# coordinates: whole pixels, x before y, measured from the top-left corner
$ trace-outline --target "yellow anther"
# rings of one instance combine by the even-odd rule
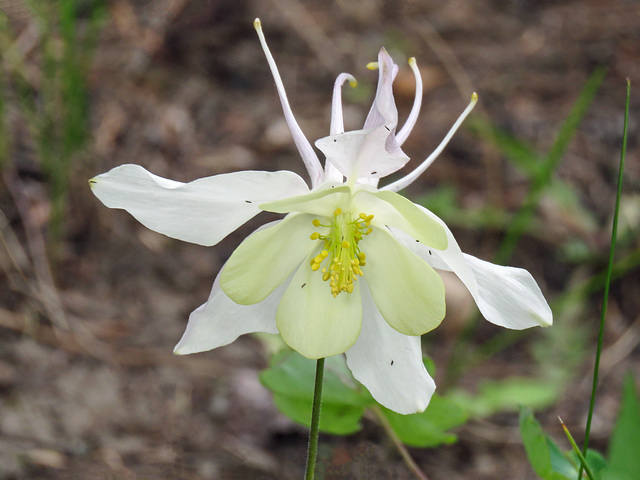
[[[379,66],[378,62],[371,62],[366,65],[366,67],[367,69],[372,70],[377,70]]]
[[[312,271],[321,271],[322,280],[329,283],[331,294],[335,297],[342,292],[352,293],[358,276],[363,276],[362,268],[365,264],[366,255],[360,251],[359,244],[363,237],[372,231],[370,223],[374,216],[362,212],[355,216],[349,212],[343,213],[342,208],[336,208],[329,225],[321,223],[322,218],[312,220],[313,227],[325,227],[330,229],[328,233],[322,234],[315,232],[309,236],[313,240],[322,240],[324,248],[309,261]]]
[[[371,233],[372,232],[372,228],[368,228],[368,230],[364,233],[367,235]]]

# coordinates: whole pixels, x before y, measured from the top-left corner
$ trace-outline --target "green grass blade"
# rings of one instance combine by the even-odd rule
[[[518,242],[531,220],[544,190],[550,183],[553,173],[567,149],[575,131],[592,102],[606,73],[606,69],[600,67],[593,72],[580,94],[569,115],[560,129],[555,141],[550,150],[534,174],[530,188],[521,208],[515,215],[496,255],[495,260],[497,264],[503,264],[509,260]]]
[[[564,432],[568,439],[574,451],[578,457],[580,461],[580,472],[578,478],[582,478],[582,469],[585,470],[590,480],[595,480],[594,475],[589,466],[585,458],[586,452],[583,454],[580,450],[567,427],[560,417],[558,417]]]
[[[604,289],[604,293],[598,337],[594,367],[592,389],[583,445],[583,455],[587,451],[598,383],[599,367],[603,341],[604,329],[607,306],[613,266],[617,234],[618,220],[619,214],[626,152],[630,95],[630,91],[631,87],[629,78],[627,81],[627,86],[622,145],[619,166],[617,191],[614,212],[608,263]],[[578,479],[581,478],[582,469],[581,467]]]

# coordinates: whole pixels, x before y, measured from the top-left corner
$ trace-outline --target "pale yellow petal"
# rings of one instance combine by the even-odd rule
[[[312,250],[317,247],[317,242],[308,238],[315,229],[312,224],[313,217],[302,214],[297,215],[293,214],[286,217],[276,225],[256,232],[245,239],[233,253],[227,262],[221,274],[221,287],[225,294],[235,302],[242,305],[249,305],[257,303],[265,299],[277,286],[283,283],[308,254]]]
[[[389,325],[401,333],[408,335],[421,335],[437,327],[445,316],[445,298],[444,287],[439,275],[423,260],[403,246],[385,228],[374,228],[371,234],[361,241],[361,245],[367,256],[367,263],[363,269],[365,278],[376,306]]]
[[[277,327],[284,341],[291,347],[306,357],[315,359],[343,353],[354,344],[360,332],[362,319],[362,305],[359,284],[355,281],[352,293],[343,292],[333,298],[328,282],[322,281],[322,272],[310,270],[309,262],[319,251],[314,251],[302,264],[294,276],[280,303],[276,316]]]

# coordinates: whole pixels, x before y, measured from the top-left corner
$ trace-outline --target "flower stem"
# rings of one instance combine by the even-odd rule
[[[319,424],[321,408],[321,402],[325,359],[320,357],[317,361],[314,393],[312,411],[312,415],[309,436],[307,460],[306,467],[305,480],[314,480],[315,468],[317,453],[319,429]]]
[[[611,280],[614,260],[615,248],[617,240],[617,231],[624,170],[624,164],[626,153],[628,124],[631,84],[627,77],[627,85],[622,144],[621,154],[619,164],[617,190],[614,212],[610,246],[604,289],[599,330],[594,367],[592,387],[582,452],[585,457],[588,449],[592,419],[593,415],[597,390],[599,375],[599,368],[602,349],[604,330],[608,301],[609,291]],[[578,480],[582,478],[583,465],[580,465]]]
[[[421,470],[409,453],[406,447],[399,438],[391,426],[381,409],[377,406],[371,408],[383,428],[392,441],[407,466],[419,480],[429,480],[425,473]]]

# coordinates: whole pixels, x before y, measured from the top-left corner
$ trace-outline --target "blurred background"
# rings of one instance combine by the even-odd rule
[[[311,142],[328,134],[333,80],[342,71],[357,77],[358,88],[344,87],[346,130],[361,128],[375,92],[377,74],[366,69],[383,44],[401,68],[394,88],[402,124],[412,106],[415,82],[406,60],[415,55],[425,83],[422,114],[403,150],[413,159],[402,174],[418,164],[437,146],[476,90],[480,104],[438,160],[405,194],[439,214],[453,230],[463,250],[484,259],[529,269],[554,308],[555,326],[521,333],[506,332],[479,319],[473,302],[460,285],[447,278],[448,315],[442,326],[424,337],[424,350],[435,360],[439,392],[457,392],[461,398],[473,398],[485,380],[521,379],[514,392],[457,429],[458,443],[436,449],[411,449],[411,454],[432,479],[534,479],[519,436],[515,397],[529,396],[548,432],[566,444],[555,416],[560,415],[578,439],[584,429],[610,234],[622,133],[626,76],[633,82],[629,142],[616,259],[602,361],[602,374],[591,444],[604,452],[617,410],[622,376],[630,370],[640,379],[640,239],[640,166],[637,137],[640,100],[640,2],[633,0],[475,0],[333,0],[176,0],[172,1],[96,0],[0,0],[0,479],[301,479],[308,431],[280,414],[256,375],[268,365],[265,341],[248,336],[216,351],[181,358],[171,355],[191,311],[205,301],[218,269],[242,239],[268,217],[257,217],[212,249],[181,243],[146,230],[126,213],[105,208],[91,194],[86,180],[123,163],[137,163],[158,175],[181,181],[232,171],[290,169],[307,177],[287,128],[268,67],[251,22],[259,16],[298,121]],[[320,464],[325,479],[414,478],[375,422],[365,421],[363,430],[349,437],[321,436]]]

